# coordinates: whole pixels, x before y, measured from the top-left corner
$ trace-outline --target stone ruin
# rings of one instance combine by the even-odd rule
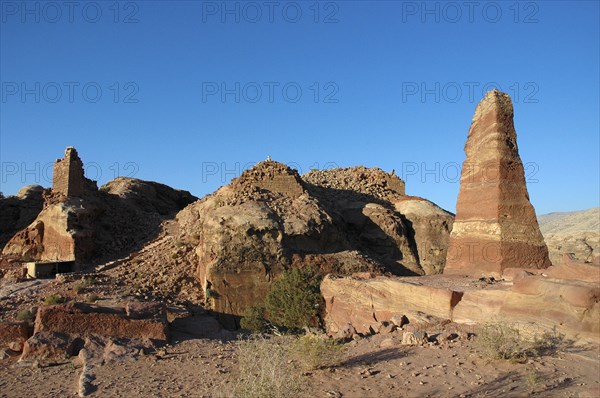
[[[90,231],[81,228],[88,218],[85,202],[82,198],[85,191],[86,181],[84,176],[83,163],[74,147],[66,147],[64,159],[57,159],[54,164],[52,194],[45,198],[44,208],[27,228],[20,231],[7,243],[2,253],[6,255],[17,255],[27,261],[25,276],[35,278],[53,276],[58,273],[78,271],[82,254],[89,252],[91,237]]]
[[[84,193],[85,180],[84,179],[83,163],[74,147],[67,147],[65,151],[65,155],[63,159],[57,159],[54,164],[53,171],[53,176],[52,193],[61,194],[68,197],[82,197]]]

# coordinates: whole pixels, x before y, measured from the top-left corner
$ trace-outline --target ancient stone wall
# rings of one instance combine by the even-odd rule
[[[68,147],[65,151],[65,157],[62,159],[57,159],[54,165],[53,172],[53,184],[52,191],[66,196],[83,196],[84,190],[84,179],[83,164],[77,153],[76,149],[72,147]]]
[[[274,175],[271,179],[267,180],[258,181],[255,183],[258,188],[267,190],[275,193],[279,193],[291,197],[297,197],[301,195],[304,191],[302,187],[296,180],[293,176],[289,175],[281,174],[283,175]]]

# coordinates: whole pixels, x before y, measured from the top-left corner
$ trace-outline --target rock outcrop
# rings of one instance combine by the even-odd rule
[[[405,199],[404,182],[397,177],[378,169],[357,168],[313,171],[302,177],[294,170],[278,162],[265,161],[246,171],[237,179],[180,212],[177,217],[181,232],[181,241],[194,243],[198,262],[197,275],[205,293],[209,307],[216,312],[228,327],[236,327],[236,320],[249,305],[262,304],[273,282],[286,268],[318,265],[324,273],[349,274],[356,272],[372,272],[378,275],[385,271],[401,275],[421,275],[426,272],[419,262],[414,231],[407,226],[407,218],[395,208],[393,202]],[[428,212],[420,218],[420,208],[410,214],[418,228],[420,243],[431,237],[435,245],[443,246],[444,232],[435,233],[429,228],[436,228],[435,218],[451,217],[426,207]],[[427,269],[439,272],[444,265],[436,263],[438,268],[428,265]]]
[[[123,306],[105,307],[80,303],[71,303],[39,307],[36,318],[33,335],[25,342],[21,359],[23,361],[43,360],[48,362],[63,361],[70,356],[77,354],[77,350],[84,348],[90,350],[92,346],[100,346],[106,355],[116,345],[126,344],[122,348],[127,351],[127,346],[147,346],[152,347],[166,343],[168,336],[166,310],[163,303],[129,302]]]
[[[55,162],[52,192],[45,191],[43,199],[43,208],[28,225],[12,236],[3,249],[2,255],[15,257],[23,261],[74,261],[82,263],[95,259],[104,259],[117,257],[134,250],[157,234],[161,221],[165,218],[174,217],[175,213],[196,199],[189,192],[175,190],[161,184],[128,178],[119,178],[98,189],[95,182],[85,178],[83,174],[83,163],[74,148],[67,148],[64,158]]]
[[[581,261],[591,263],[600,263],[600,208],[596,207],[591,209],[581,211],[571,212],[550,213],[546,215],[538,216],[541,231],[548,247],[551,262],[555,265],[560,265],[565,254],[573,254],[575,258]]]
[[[443,273],[446,261],[449,236],[454,220],[454,215],[444,210],[432,202],[421,198],[407,196],[393,202],[395,210],[401,214],[408,231],[409,236],[416,246],[418,261],[423,270],[426,275],[431,275]]]
[[[363,334],[369,334],[370,327],[374,322],[391,321],[394,316],[401,317],[405,314],[410,319],[419,312],[443,319],[450,319],[453,308],[460,299],[461,293],[445,288],[424,285],[419,282],[420,278],[401,278],[379,277],[363,279],[350,276],[339,278],[328,276],[323,281],[321,285],[321,292],[325,298],[326,308],[326,326],[329,334],[336,334],[348,324],[352,325],[356,332]]]
[[[2,255],[16,256],[26,261],[72,261],[88,259],[93,252],[94,246],[93,222],[96,217],[95,211],[80,198],[71,197],[62,199],[53,203],[47,203],[45,207],[38,215],[34,222],[25,229],[19,232],[8,242],[3,251]]]
[[[0,250],[4,247],[9,240],[19,231],[25,228],[33,222],[43,208],[44,201],[43,197],[45,189],[38,185],[29,185],[22,188],[15,196],[11,196],[4,198],[0,198]]]
[[[530,203],[525,181],[523,165],[519,156],[513,120],[513,107],[509,96],[496,90],[487,93],[484,99],[477,106],[465,147],[466,159],[463,164],[456,216],[450,236],[448,253],[444,273],[478,276],[485,275],[499,276],[505,268],[547,268],[550,264],[547,248],[539,228],[533,207]]]
[[[28,326],[26,322],[0,322],[0,348],[8,347],[9,348],[18,348],[22,347],[23,343],[29,338]],[[14,350],[19,352],[20,350]]]
[[[328,277],[322,282],[321,290],[326,302],[325,324],[330,335],[336,335],[351,325],[358,333],[370,334],[374,322],[392,322],[393,318],[405,315],[411,324],[430,317],[434,320],[446,320],[471,325],[493,323],[515,324],[534,329],[537,333],[554,330],[576,340],[600,342],[600,288],[597,283],[575,280],[557,279],[540,275],[532,275],[525,273],[511,282],[497,282],[463,277],[438,275],[415,278],[399,278],[381,277],[366,279],[347,277],[338,278]]]
[[[452,320],[458,323],[477,324],[500,322],[526,325],[541,330],[563,333],[570,338],[600,342],[600,286],[580,281],[548,278],[541,276],[533,275],[516,280],[510,290],[505,291],[493,289],[476,289],[465,291],[460,302],[454,308]]]
[[[109,194],[117,196],[137,208],[148,213],[157,213],[163,216],[168,216],[182,209],[193,202],[198,199],[192,195],[187,191],[174,189],[166,185],[155,182],[147,181],[126,177],[118,177],[113,180],[108,182],[99,189]]]

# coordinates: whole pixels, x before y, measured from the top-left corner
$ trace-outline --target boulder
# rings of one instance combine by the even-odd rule
[[[0,348],[5,347],[12,349],[17,346],[13,344],[16,344],[20,345],[24,342],[29,338],[29,328],[27,322],[0,322]],[[15,351],[21,351],[20,350],[13,350]]]
[[[544,274],[551,278],[569,280],[583,281],[600,285],[600,264],[597,262],[592,262],[590,263],[577,260],[574,254],[570,253],[568,254],[564,254],[562,258],[562,263],[552,266],[545,270]]]
[[[421,198],[408,196],[393,202],[395,210],[401,214],[408,231],[408,235],[416,246],[416,253],[418,256],[418,262],[423,271],[426,275],[441,274],[445,267],[447,252],[449,235],[454,221],[454,215],[444,210],[430,201]]]
[[[144,303],[136,304],[137,310],[132,318],[128,316],[125,309],[120,307],[103,307],[81,303],[69,303],[39,307],[34,328],[34,336],[40,332],[55,333],[61,333],[81,337],[93,335],[115,338],[122,338],[148,340],[159,342],[166,342],[168,335],[168,330],[166,318],[166,310],[163,304]]]
[[[463,164],[456,216],[450,236],[446,265],[443,273],[476,276],[491,276],[500,277],[505,268],[546,268],[551,265],[546,245],[538,225],[534,209],[529,200],[522,163],[518,151],[516,134],[513,121],[513,108],[510,97],[494,89],[488,92],[485,97],[477,106],[465,147],[466,159]]]
[[[15,255],[25,260],[32,261],[74,261],[78,259],[88,259],[94,251],[93,228],[91,222],[94,218],[93,212],[82,199],[73,197],[65,199],[56,203],[48,204],[39,214],[34,222],[27,228],[19,232],[8,242],[3,251],[3,255]]]
[[[525,273],[511,282],[502,281],[490,283],[478,279],[452,276],[428,276],[416,278],[379,277],[369,279],[358,279],[350,277],[326,277],[320,286],[326,305],[325,324],[329,335],[346,334],[351,327],[360,334],[380,333],[385,322],[401,327],[404,332],[418,332],[429,324],[434,324],[442,320],[449,320],[456,323],[470,325],[502,322],[511,325],[526,325],[536,333],[556,331],[574,340],[600,342],[600,284],[582,281],[550,278],[540,274]]]
[[[11,196],[4,198],[0,198],[0,252],[8,241],[19,231],[25,228],[32,223],[43,208],[44,201],[43,196],[46,190],[39,185],[27,185],[20,190],[15,196]]]
[[[39,332],[41,333],[36,333],[25,342],[20,360],[22,361],[41,360],[52,362],[63,362],[73,355],[73,339],[66,334],[57,332]]]
[[[452,320],[457,323],[478,324],[490,322],[497,322],[521,324],[527,324],[543,330],[555,330],[571,338],[590,340],[596,342],[600,341],[600,287],[596,284],[578,281],[553,279],[538,275],[533,275],[516,280],[512,289],[500,290],[496,289],[474,290],[465,291],[460,302],[454,308]]]
[[[324,296],[326,307],[326,314],[325,321],[328,332],[333,336],[351,324],[358,333],[369,334],[373,324],[383,321],[403,324],[401,316],[406,315],[408,319],[420,312],[443,319],[451,319],[453,306],[460,300],[461,293],[443,287],[427,286],[418,281],[430,277],[423,277],[418,280],[414,278],[380,277],[364,280],[348,277],[340,277],[326,276],[321,285],[321,292]]]

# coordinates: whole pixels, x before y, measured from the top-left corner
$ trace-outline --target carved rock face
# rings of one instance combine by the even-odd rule
[[[529,200],[522,163],[519,157],[513,120],[513,107],[508,95],[495,90],[487,93],[485,98],[479,103],[475,112],[465,147],[466,158],[462,170],[456,217],[450,237],[445,274],[462,274],[476,276],[486,275],[499,276],[505,268],[545,268],[551,265],[548,256],[548,251],[539,228],[534,209]]]

